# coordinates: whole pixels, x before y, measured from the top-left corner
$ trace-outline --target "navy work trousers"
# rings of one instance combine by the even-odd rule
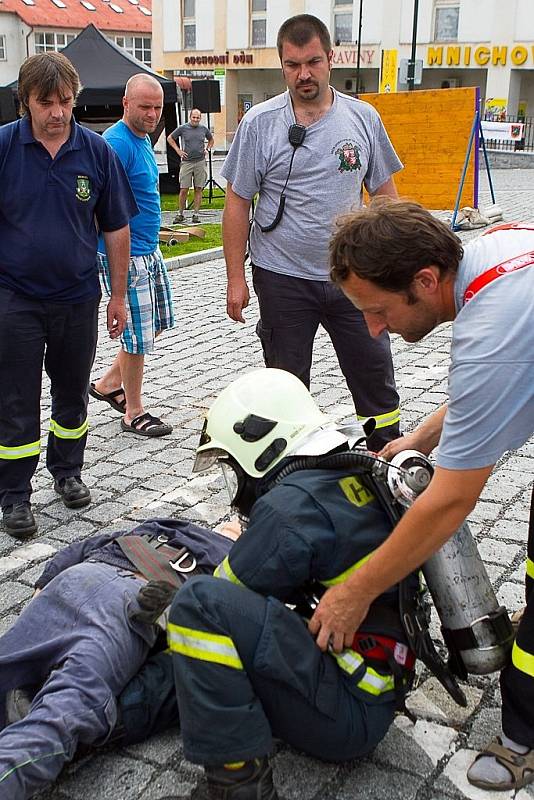
[[[129,612],[140,610],[136,598],[143,581],[125,570],[102,563],[86,562],[67,569],[55,578],[29,603],[11,629],[0,638],[0,797],[4,800],[25,800],[54,780],[65,764],[73,758],[78,744],[103,743],[114,728],[117,719],[116,698],[130,679],[142,665],[155,638],[155,626],[130,621]],[[28,715],[23,719],[2,729],[6,690],[30,684],[43,685],[34,698]]]
[[[376,338],[371,337],[362,314],[357,310],[336,285],[327,281],[308,280],[281,274],[253,266],[253,286],[259,302],[260,318],[256,330],[262,344],[266,367],[283,369],[297,376],[309,389],[314,339],[320,323],[329,334],[359,417],[378,417],[376,431],[368,440],[369,449],[378,450],[389,441],[399,436],[399,397],[396,390],[389,337],[386,332]]]
[[[302,619],[276,599],[263,596],[227,581],[207,576],[191,578],[180,590],[171,607],[169,641],[173,656],[184,751],[190,761],[210,766],[250,759],[270,753],[273,735],[311,755],[328,761],[341,761],[365,755],[383,738],[393,720],[395,701],[366,702],[349,689],[352,676],[345,676],[332,656],[320,651]],[[230,637],[243,667],[237,668],[213,661],[214,638]],[[175,650],[172,624],[199,633],[203,648],[191,650],[191,657]]]
[[[534,486],[532,492],[527,552],[526,595],[526,608],[517,632],[516,640],[512,654],[512,662],[501,672],[502,712],[502,725],[504,733],[513,740],[530,748],[534,749]]]
[[[28,500],[31,493],[31,479],[37,467],[41,434],[40,407],[43,363],[51,383],[51,427],[47,448],[47,467],[55,479],[81,475],[87,434],[83,428],[87,418],[88,389],[90,373],[96,351],[99,297],[83,303],[73,304],[33,300],[0,287],[0,503],[2,507]]]

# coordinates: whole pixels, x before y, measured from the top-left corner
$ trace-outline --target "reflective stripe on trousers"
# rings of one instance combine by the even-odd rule
[[[35,456],[39,456],[40,450],[40,440],[36,440],[38,441],[18,446],[11,446],[11,447],[0,445],[0,459],[9,460],[15,460]]]
[[[71,429],[62,426],[53,419],[50,420],[50,427],[49,429],[57,438],[67,440],[74,440],[79,439],[87,433],[89,426],[87,417],[84,422],[79,427]]]

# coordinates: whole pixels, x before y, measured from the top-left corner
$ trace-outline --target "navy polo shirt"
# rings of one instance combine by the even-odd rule
[[[11,290],[31,298],[62,302],[83,302],[98,296],[100,292],[96,257],[98,237],[97,225],[103,231],[113,231],[124,227],[138,211],[127,177],[117,157],[100,135],[82,127],[72,120],[70,135],[53,160],[44,146],[33,138],[30,120],[25,118],[0,127],[0,288]]]

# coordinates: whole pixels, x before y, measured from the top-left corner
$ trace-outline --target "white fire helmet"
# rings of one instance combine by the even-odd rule
[[[328,417],[321,412],[303,383],[292,374],[282,370],[270,368],[260,368],[238,378],[222,391],[209,409],[201,436],[193,472],[201,472],[206,470],[218,460],[229,455],[239,464],[246,474],[254,478],[260,478],[285,457],[296,452],[308,455],[327,452],[346,438],[338,436]],[[306,449],[305,441],[310,440],[310,434],[317,432],[324,428],[323,440],[318,451],[313,447]]]

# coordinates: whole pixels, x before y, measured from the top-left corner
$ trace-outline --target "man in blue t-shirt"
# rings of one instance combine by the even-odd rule
[[[131,77],[126,85],[123,101],[124,117],[105,131],[104,137],[116,152],[126,172],[140,212],[131,222],[131,245],[127,292],[127,323],[121,338],[122,348],[107,372],[90,386],[90,394],[97,399],[107,402],[124,415],[121,424],[122,430],[143,436],[155,437],[171,434],[172,427],[146,411],[141,398],[145,354],[152,352],[157,334],[174,326],[172,294],[164,261],[158,245],[161,214],[157,165],[148,133],[154,132],[160,120],[163,104],[163,92],[160,82],[150,75],[140,73]],[[111,291],[109,267],[105,240],[99,242],[99,263],[102,280],[106,293]]]
[[[51,384],[51,411],[46,464],[54,479],[54,487],[68,508],[80,508],[90,503],[90,492],[80,478],[88,428],[87,411],[89,376],[95,353],[100,292],[96,262],[98,226],[105,241],[109,257],[112,291],[107,310],[107,325],[111,339],[120,336],[126,323],[125,294],[129,247],[129,220],[138,208],[119,160],[98,134],[79,126],[71,116],[80,87],[79,77],[67,57],[51,51],[28,58],[19,69],[18,90],[24,118],[0,128],[0,410],[0,501],[6,533],[16,538],[26,538],[38,530],[30,505],[31,480],[38,463],[41,436],[40,405],[43,362]]]

